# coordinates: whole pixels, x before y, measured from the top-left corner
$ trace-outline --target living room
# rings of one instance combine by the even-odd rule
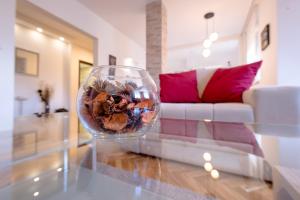
[[[4,62],[0,72],[0,89],[5,92],[0,100],[2,106],[0,130],[0,172],[3,176],[0,181],[0,199],[182,199],[300,199],[300,160],[298,155],[300,144],[300,84],[297,54],[299,44],[297,20],[300,16],[300,3],[295,0],[215,0],[211,1],[197,0],[184,1],[178,0],[51,0],[2,0],[0,4],[1,19],[0,42],[0,57]]]

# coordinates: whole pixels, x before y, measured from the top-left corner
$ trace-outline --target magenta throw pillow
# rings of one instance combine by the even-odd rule
[[[254,63],[240,66],[231,68],[218,68],[209,81],[205,89],[201,98],[201,101],[205,103],[212,103],[235,102],[243,102],[242,97],[243,92],[250,88],[261,65],[263,61],[259,61]]]
[[[160,97],[162,102],[177,103],[195,103],[200,102],[200,99],[198,94],[197,83],[197,78],[196,71],[194,70],[192,71],[184,72],[180,73],[168,74],[161,74],[159,75],[160,83]]]

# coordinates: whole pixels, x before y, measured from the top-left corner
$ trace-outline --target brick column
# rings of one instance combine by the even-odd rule
[[[146,68],[158,86],[159,86],[159,82],[158,75],[162,72],[162,68],[167,65],[167,13],[166,8],[162,0],[157,0],[146,5]]]

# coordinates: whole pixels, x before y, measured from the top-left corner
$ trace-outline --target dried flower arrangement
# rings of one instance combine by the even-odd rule
[[[137,131],[144,126],[143,125],[151,122],[156,114],[156,103],[151,98],[135,98],[134,92],[140,90],[134,82],[126,82],[125,84],[115,81],[114,84],[107,80],[94,80],[93,83],[88,86],[83,88],[83,93],[79,102],[80,104],[79,110],[80,114],[86,123],[93,129],[107,133],[113,134],[116,133],[132,133]]]
[[[40,89],[37,90],[37,94],[38,93],[41,100],[44,104],[44,112],[40,113],[34,113],[39,117],[40,117],[45,114],[47,116],[50,112],[50,100],[53,94],[53,88],[48,85],[45,85],[41,84]]]

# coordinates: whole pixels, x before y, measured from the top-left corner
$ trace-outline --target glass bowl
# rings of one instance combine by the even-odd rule
[[[135,137],[144,135],[153,124],[158,114],[160,101],[158,96],[156,84],[146,70],[137,67],[115,66],[99,66],[93,68],[87,78],[81,86],[78,93],[77,102],[77,110],[80,121],[83,125],[94,137],[101,138],[122,138]]]

